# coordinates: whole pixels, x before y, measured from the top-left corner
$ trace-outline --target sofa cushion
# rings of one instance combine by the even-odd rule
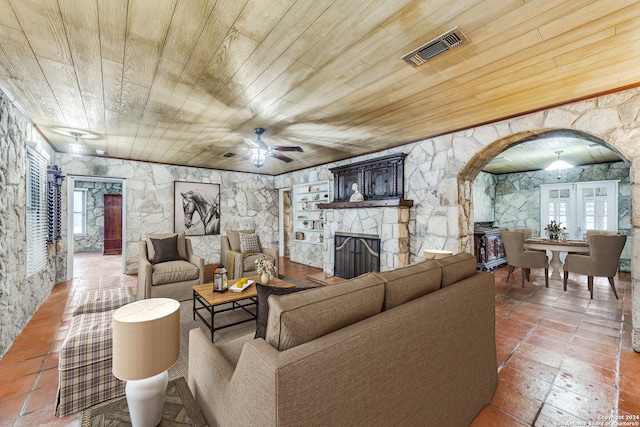
[[[384,281],[372,273],[368,273],[346,282],[319,288],[305,292],[300,292],[287,295],[273,295],[268,299],[269,309],[266,337],[266,341],[279,351],[288,349],[312,340],[377,314],[381,312],[384,301]]]
[[[152,269],[152,281],[153,285],[160,285],[169,283],[173,283],[192,280],[199,278],[200,271],[198,266],[182,260],[170,261],[154,265]]]
[[[178,252],[182,260],[187,260],[185,233],[181,231],[181,233],[152,234],[147,234],[146,237],[147,246],[148,258],[151,263],[154,263],[155,253],[154,246],[150,239],[162,239],[170,237],[176,235],[178,236],[177,243]]]
[[[300,288],[283,288],[263,285],[256,282],[257,300],[256,325],[255,338],[265,338],[269,311],[268,298],[272,295],[285,295],[309,289],[315,289],[306,287]]]
[[[261,251],[259,238],[257,234],[253,233],[239,233],[240,245],[240,252],[245,253],[258,253]]]
[[[227,341],[215,344],[216,347],[228,363],[235,369],[236,366],[242,352],[245,343],[253,339],[253,334],[248,334],[243,336]]]
[[[153,264],[157,264],[165,262],[172,261],[180,260],[181,258],[178,252],[177,245],[177,240],[179,236],[175,235],[170,237],[162,239],[158,239],[152,238],[150,239],[153,245],[154,249],[154,257]]]
[[[113,310],[130,303],[136,301],[136,297],[134,296],[130,287],[125,286],[116,288],[104,290],[87,291],[82,294],[76,307],[73,312],[73,316],[89,313],[95,313]]]
[[[445,287],[472,276],[476,274],[477,266],[476,258],[472,255],[466,252],[462,252],[455,255],[445,258],[433,261],[442,267],[442,283],[441,287]]]
[[[227,230],[226,233],[229,243],[230,249],[236,252],[241,252],[240,247],[240,240],[239,233],[250,233],[250,234],[255,232],[255,230]]]
[[[440,288],[442,280],[442,273],[440,265],[432,261],[423,261],[416,264],[395,270],[378,273],[374,273],[385,281],[385,300],[383,309],[386,310],[427,294]]]

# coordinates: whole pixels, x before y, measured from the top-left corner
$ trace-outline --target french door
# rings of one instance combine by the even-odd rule
[[[595,181],[575,183],[541,185],[541,235],[544,236],[544,228],[552,219],[566,227],[565,236],[570,239],[578,239],[585,240],[586,230],[618,230],[618,180],[610,181]]]

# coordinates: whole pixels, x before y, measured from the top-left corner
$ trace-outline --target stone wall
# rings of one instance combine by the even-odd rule
[[[477,222],[493,222],[495,219],[495,210],[496,190],[497,176],[486,172],[480,172],[473,184],[473,199],[474,221]]]
[[[260,237],[263,247],[278,248],[278,194],[274,187],[272,177],[253,174],[176,166],[88,156],[76,157],[58,152],[56,157],[64,174],[86,177],[124,178],[126,219],[123,232],[126,274],[137,273],[138,242],[148,233],[165,233],[174,231],[174,182],[178,181],[221,184],[220,193],[221,233],[225,235],[225,230],[255,228]],[[204,257],[207,264],[219,263],[220,253],[220,235],[190,236],[194,253]],[[63,185],[63,218],[67,218],[67,188]],[[63,231],[63,238],[67,237],[66,222]]]
[[[104,248],[104,194],[122,194],[122,184],[115,182],[85,181],[75,180],[75,188],[86,189],[86,233],[83,235],[76,235],[74,238],[74,252],[102,252]]]
[[[26,148],[32,145],[46,156],[52,157],[53,151],[40,137],[20,111],[16,109],[6,96],[0,90],[0,317],[0,358],[4,356],[11,345],[40,305],[49,295],[55,283],[59,281],[57,275],[65,276],[64,256],[58,257],[61,241],[47,246],[49,260],[45,269],[27,278],[26,271]]]

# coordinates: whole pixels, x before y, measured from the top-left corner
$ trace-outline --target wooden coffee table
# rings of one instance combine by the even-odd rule
[[[259,276],[246,277],[255,282],[241,292],[236,292],[229,289],[223,293],[213,291],[213,282],[200,285],[193,286],[193,318],[196,319],[196,315],[208,326],[211,332],[211,340],[214,341],[214,331],[251,321],[256,319],[256,314],[246,308],[257,304],[257,292],[255,283],[260,281]],[[216,327],[214,323],[215,315],[236,309],[241,309],[248,313],[249,317],[242,320]],[[287,288],[295,288],[294,284],[285,281],[277,278],[273,278],[269,281],[268,286]],[[199,312],[203,310],[209,312],[210,321]],[[221,305],[231,303],[231,307],[220,308]],[[229,287],[235,285],[236,281],[229,281]]]

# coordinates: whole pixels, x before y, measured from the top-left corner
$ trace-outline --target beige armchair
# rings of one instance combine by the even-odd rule
[[[509,267],[520,267],[522,271],[521,283],[524,288],[525,279],[530,280],[530,268],[545,268],[545,286],[549,287],[548,276],[548,260],[545,252],[537,251],[525,251],[524,247],[525,233],[518,231],[510,231],[502,230],[501,235],[507,260]]]
[[[618,297],[614,282],[614,277],[618,268],[620,256],[626,242],[627,236],[622,234],[592,234],[588,237],[590,250],[588,255],[574,254],[568,254],[563,267],[564,273],[564,288],[566,292],[569,272],[587,275],[588,281],[588,288],[590,292],[591,299],[593,299],[593,276],[607,277],[616,298]]]
[[[190,239],[186,238],[184,233],[171,233],[167,234],[155,234],[147,235],[145,240],[139,241],[137,300],[160,297],[171,298],[181,301],[191,299],[193,294],[192,286],[204,283],[204,258],[193,254],[192,247]]]
[[[263,248],[258,237],[253,230],[227,230],[225,235],[221,235],[221,255],[220,262],[226,267],[230,279],[234,279],[256,275],[255,265],[255,261],[263,255],[272,260],[277,269],[278,267],[278,251],[275,249]],[[241,247],[241,239],[248,240],[248,236],[255,235],[257,240],[257,247],[250,247],[250,245],[243,245],[246,247]],[[245,236],[240,236],[240,234],[245,234]]]

